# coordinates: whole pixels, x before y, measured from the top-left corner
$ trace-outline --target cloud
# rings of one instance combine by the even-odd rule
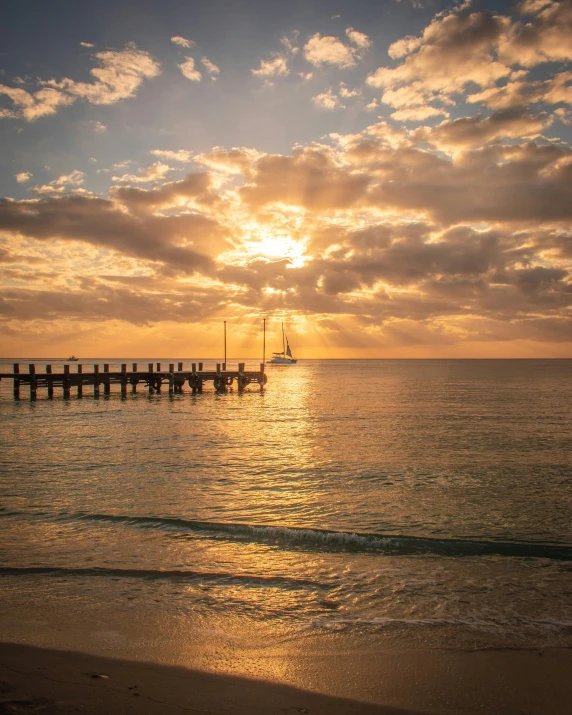
[[[487,88],[481,92],[468,95],[467,102],[472,103],[479,102],[492,109],[505,109],[516,108],[538,103],[553,104],[566,103],[572,105],[572,71],[563,71],[546,80],[529,81],[517,80],[509,82],[505,86]]]
[[[299,48],[297,44],[299,39],[300,32],[298,30],[294,30],[289,37],[285,34],[280,40],[281,44],[292,54],[296,54],[299,52]]]
[[[101,122],[92,120],[87,122],[87,123],[93,130],[94,131],[98,133],[102,133],[106,131],[108,127],[104,124]]]
[[[30,172],[21,172],[15,175],[15,177],[17,182],[20,183],[25,183],[29,181],[32,177],[34,175]]]
[[[290,157],[275,155],[266,155],[255,161],[252,170],[252,181],[239,190],[239,194],[248,205],[258,209],[269,204],[280,203],[295,206],[300,206],[319,212],[340,208],[349,208],[363,196],[370,181],[369,177],[337,165],[333,155],[324,149],[305,148],[297,151]]]
[[[138,203],[132,194],[123,194],[119,187],[111,199],[67,195],[30,201],[0,200],[0,228],[6,235],[27,237],[41,242],[68,241],[81,242],[97,247],[111,248],[123,255],[165,264],[186,273],[211,269],[211,253],[220,251],[226,239],[226,234],[217,221],[196,211],[172,216],[155,215],[150,212],[131,212],[130,208]],[[169,189],[184,196],[186,192],[196,193],[204,188],[204,183],[191,181],[187,185]],[[173,200],[167,190],[160,189],[156,201]],[[148,196],[153,192],[141,192]]]
[[[337,66],[341,68],[347,68],[355,66],[360,58],[359,51],[348,45],[346,45],[337,38],[332,36],[323,36],[319,33],[315,33],[308,41],[304,47],[304,55],[307,61],[316,66],[320,66],[324,64],[329,64]]]
[[[265,154],[256,150],[243,147],[238,147],[227,150],[222,147],[215,147],[209,152],[200,154],[195,157],[195,161],[216,171],[231,174],[241,174],[247,177],[250,176],[252,167],[255,161]]]
[[[67,78],[59,82],[51,80],[44,84],[69,93],[76,97],[85,99],[91,103],[106,105],[115,103],[120,100],[134,96],[144,80],[157,76],[160,72],[160,65],[146,51],[138,50],[134,44],[130,42],[123,51],[109,50],[96,53],[95,57],[99,60],[100,67],[91,69],[90,73],[95,79],[93,83],[75,82]]]
[[[464,149],[481,147],[488,143],[502,139],[536,138],[553,122],[553,117],[546,113],[533,115],[522,110],[513,110],[499,111],[486,119],[481,115],[465,117],[451,121],[446,121],[434,128],[421,128],[415,132],[415,137],[419,140],[426,141],[437,147],[451,149]]]
[[[166,183],[159,188],[149,190],[131,187],[116,186],[111,188],[110,195],[116,203],[127,208],[132,211],[154,211],[158,209],[167,209],[197,200],[204,203],[211,193],[211,175],[205,172],[189,174],[185,179],[179,181]]]
[[[41,117],[55,114],[60,107],[72,104],[77,99],[72,96],[51,88],[47,88],[41,89],[34,93],[30,93],[23,89],[17,88],[13,88],[0,84],[0,93],[9,97],[15,106],[14,110],[4,109],[0,115],[0,118],[22,118],[28,121],[34,121]]]
[[[200,72],[195,68],[195,60],[191,57],[186,57],[184,62],[178,65],[181,72],[185,77],[192,81],[200,81],[202,77]]]
[[[436,108],[430,105],[425,105],[423,106],[416,106],[406,109],[401,109],[396,111],[391,114],[391,118],[396,121],[405,122],[421,122],[429,118],[440,116],[449,116],[448,112],[441,108]]]
[[[548,62],[566,62],[572,60],[572,2],[568,0],[561,0],[557,2],[528,2],[523,5],[522,11],[536,16],[523,23],[518,21],[512,25],[507,35],[499,44],[499,57],[504,63],[515,64],[525,67],[531,67]]]
[[[530,68],[549,62],[566,62],[572,59],[572,1],[542,2],[532,0],[521,4],[520,11],[528,16],[525,21],[500,14],[476,10],[469,1],[438,14],[419,36],[407,36],[393,43],[387,51],[391,58],[400,61],[396,67],[380,67],[366,79],[369,85],[383,90],[382,101],[400,111],[392,116],[400,120],[409,115],[401,112],[429,106],[440,109],[455,102],[454,96],[470,90],[469,102],[481,102],[494,109],[508,109],[540,101],[555,103],[572,101],[572,91],[569,72],[560,71],[553,78],[532,81],[525,79],[527,73],[518,67]]]
[[[168,161],[172,161],[185,163],[190,161],[192,156],[192,151],[180,149],[175,151],[173,150],[150,150],[149,153],[162,159]]]
[[[568,126],[572,126],[572,110],[560,108],[554,111],[554,115],[559,121]]]
[[[69,174],[63,175],[45,185],[33,187],[30,191],[33,193],[40,195],[51,194],[62,194],[68,190],[69,190],[70,186],[75,187],[79,186],[84,182],[85,176],[84,172],[78,170],[74,170]]]
[[[171,37],[171,42],[179,46],[186,48],[191,48],[195,43],[192,41],[183,37],[179,36],[175,36]]]
[[[474,12],[465,4],[445,14],[439,14],[423,32],[421,36],[416,38],[409,36],[389,46],[389,55],[395,59],[403,59],[402,63],[394,68],[381,67],[367,78],[367,83],[371,86],[384,89],[383,101],[399,109],[425,105],[434,101],[449,102],[449,95],[462,91],[469,85],[488,86],[511,74],[510,67],[495,59],[494,54],[500,39],[506,32],[510,22],[508,18],[483,12]]]
[[[120,176],[113,176],[113,180],[125,183],[145,183],[159,180],[164,178],[169,171],[171,170],[169,166],[161,162],[155,162],[152,166],[148,167],[138,174],[127,174]]]
[[[133,97],[145,79],[153,78],[159,74],[160,66],[147,52],[138,50],[134,44],[128,44],[124,50],[108,50],[99,52],[94,55],[99,63],[99,67],[90,69],[90,73],[95,80],[91,82],[77,82],[68,78],[57,81],[53,79],[45,81],[39,80],[40,89],[34,92],[29,92],[23,89],[0,85],[0,94],[4,94],[12,100],[14,107],[6,116],[33,121],[41,117],[54,114],[60,107],[69,105],[80,99],[96,104],[109,105],[127,98]]]
[[[350,41],[358,47],[364,49],[370,47],[372,43],[369,37],[363,33],[353,29],[354,28],[350,27],[345,30],[346,35]]]
[[[555,146],[540,146],[530,143],[519,146],[505,146],[495,145],[464,152],[455,160],[445,160],[426,152],[411,148],[397,153],[381,148],[370,152],[369,162],[384,162],[384,182],[372,187],[367,197],[367,202],[381,210],[408,211],[448,224],[463,222],[511,222],[516,223],[569,221],[572,217],[572,183],[568,178],[572,167],[571,150]]]
[[[343,82],[340,83],[340,88],[337,94],[330,89],[323,93],[317,95],[312,98],[313,103],[319,108],[331,111],[337,108],[346,108],[344,101],[350,100],[361,97],[361,91],[356,89],[349,90]]]
[[[204,56],[200,59],[203,66],[212,80],[216,80],[220,74],[220,70],[218,66],[211,62],[207,57]]]
[[[85,48],[93,48],[95,45],[91,43],[85,42],[80,42],[79,45]]]
[[[327,110],[331,111],[335,109],[343,106],[338,96],[333,93],[331,89],[328,89],[327,92],[322,93],[315,96],[311,99],[318,108]]]
[[[277,55],[273,60],[261,60],[260,67],[259,69],[251,69],[251,73],[255,76],[263,78],[267,78],[283,76],[287,76],[290,72],[288,67],[286,58]]]

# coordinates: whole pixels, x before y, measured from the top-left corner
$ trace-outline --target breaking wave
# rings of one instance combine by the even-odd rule
[[[238,540],[271,544],[289,548],[309,550],[411,555],[422,554],[434,554],[446,556],[480,556],[487,555],[528,558],[543,558],[564,561],[572,561],[572,546],[540,543],[444,538],[338,531],[324,529],[225,522],[201,521],[177,518],[150,516],[97,514],[80,512],[61,516],[67,518],[122,524],[142,528],[162,529],[174,533],[181,538],[191,535],[201,535],[212,538]]]

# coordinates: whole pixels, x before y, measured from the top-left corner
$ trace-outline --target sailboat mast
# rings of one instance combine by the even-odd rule
[[[284,332],[283,321],[282,324],[282,329],[283,347],[283,353],[285,357],[285,339]]]

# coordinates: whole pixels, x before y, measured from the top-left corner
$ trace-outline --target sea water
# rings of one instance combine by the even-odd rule
[[[202,395],[137,392],[122,399],[117,385],[96,400],[85,386],[83,399],[48,398],[41,388],[34,403],[22,387],[22,400],[13,401],[11,380],[0,383],[1,473],[0,482],[0,639],[119,656],[232,669],[242,653],[283,643],[301,652],[321,636],[331,634],[392,647],[501,648],[572,647],[572,360],[307,360],[291,366],[268,366],[268,388],[215,394],[208,385]],[[148,364],[150,358],[82,361],[86,373],[93,362]],[[32,360],[40,373],[48,361],[60,372],[58,361]],[[0,372],[11,372],[13,360],[0,363]]]

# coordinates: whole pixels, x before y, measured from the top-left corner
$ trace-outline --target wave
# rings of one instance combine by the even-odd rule
[[[84,512],[68,516],[77,519],[118,523],[137,527],[161,529],[174,532],[181,538],[185,538],[188,533],[257,542],[307,550],[400,554],[404,555],[431,554],[447,556],[497,556],[531,558],[543,558],[564,561],[572,561],[572,546],[556,544],[543,544],[531,542],[460,539],[338,531],[314,528],[190,520],[173,517],[97,514]]]
[[[236,584],[246,586],[268,587],[294,589],[326,589],[324,585],[312,580],[273,576],[258,576],[246,574],[233,574],[222,572],[208,572],[188,570],[172,570],[94,567],[90,568],[46,566],[26,567],[7,567],[0,567],[0,576],[27,576],[34,575],[60,577],[97,577],[137,579],[155,581],[190,582],[194,581],[207,582],[215,582],[221,584]]]

